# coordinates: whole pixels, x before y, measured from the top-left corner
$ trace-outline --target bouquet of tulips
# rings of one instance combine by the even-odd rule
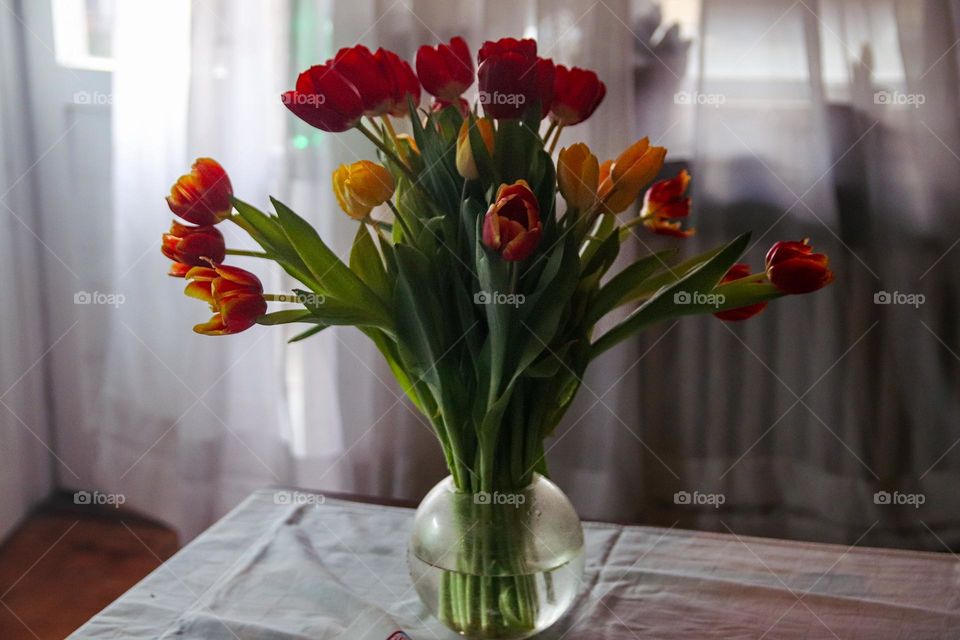
[[[612,160],[600,161],[583,142],[554,152],[561,131],[590,117],[604,99],[605,87],[593,71],[559,65],[538,56],[535,40],[507,38],[482,44],[475,65],[465,40],[456,37],[447,44],[420,47],[413,67],[394,53],[357,46],[340,50],[333,59],[304,71],[281,102],[300,119],[328,133],[356,129],[370,140],[378,157],[339,167],[333,175],[333,191],[342,210],[359,224],[349,258],[338,257],[308,222],[275,198],[271,214],[235,198],[226,171],[212,159],[201,159],[175,184],[167,201],[174,213],[195,227],[176,222],[163,238],[163,253],[174,261],[170,274],[187,279],[186,293],[209,303],[215,316],[194,330],[209,335],[233,334],[258,325],[308,324],[296,341],[335,325],[353,325],[373,340],[410,400],[432,424],[456,487],[465,492],[490,492],[527,486],[534,472],[547,473],[543,446],[572,402],[588,364],[601,354],[649,325],[683,315],[711,313],[728,322],[759,314],[772,298],[817,290],[833,280],[825,257],[804,241],[776,243],[767,254],[765,268],[755,274],[738,260],[748,243],[748,233],[701,255],[678,260],[674,248],[646,255],[611,274],[621,247],[637,233],[662,234],[682,239],[695,232],[683,225],[691,207],[688,172],[656,182],[667,150],[641,138]],[[302,288],[266,295],[256,275],[223,262],[230,255],[251,255],[278,263]],[[257,252],[226,249],[216,225],[225,221],[241,226],[263,249]],[[621,306],[632,309],[625,318],[598,336],[597,322]],[[473,105],[462,96],[477,79],[479,87]],[[421,108],[421,87],[434,98]]]

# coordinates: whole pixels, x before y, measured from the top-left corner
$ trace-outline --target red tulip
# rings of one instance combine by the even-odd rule
[[[550,111],[551,120],[562,126],[567,126],[577,124],[588,118],[595,110],[604,98],[606,91],[605,84],[599,80],[595,72],[576,67],[568,68],[562,65],[557,65],[555,69],[554,93]]]
[[[484,245],[490,249],[499,253],[505,261],[520,261],[530,256],[536,248],[540,240],[542,227],[539,215],[539,205],[536,197],[524,180],[519,180],[511,185],[502,184],[497,191],[495,202],[489,207],[484,220],[482,238]]]
[[[338,132],[347,130],[355,126],[360,120],[364,111],[364,104],[355,86],[329,64],[314,66],[299,75],[295,91],[288,91],[282,95],[283,104],[297,116],[312,126],[328,132]]]
[[[364,115],[371,117],[379,116],[387,112],[393,105],[393,95],[390,81],[386,78],[380,62],[364,45],[357,45],[352,47],[340,49],[328,65],[347,80],[356,89],[361,101]]]
[[[194,224],[203,226],[217,224],[231,215],[233,190],[229,177],[221,165],[211,158],[199,158],[193,163],[191,173],[181,176],[173,186],[166,200],[171,211],[185,220]]]
[[[447,103],[455,102],[474,81],[474,71],[472,59],[469,49],[464,39],[458,36],[451,39],[449,44],[440,44],[435,48],[425,44],[419,48],[416,58],[416,70],[420,81],[427,92]]]
[[[163,235],[161,251],[168,258],[174,261],[169,274],[176,277],[184,277],[191,267],[205,264],[209,261],[220,262],[225,258],[225,245],[223,235],[212,225],[196,227],[187,226],[174,221],[169,232]]]
[[[656,182],[648,189],[645,195],[641,216],[644,225],[655,233],[659,234],[685,238],[691,236],[695,233],[695,229],[682,229],[682,221],[671,221],[671,219],[685,218],[690,212],[691,197],[684,197],[690,180],[690,175],[686,170],[682,170],[675,178],[667,179]]]
[[[410,64],[403,60],[396,54],[380,47],[374,55],[380,68],[382,77],[390,88],[390,102],[387,109],[388,114],[398,117],[406,115],[408,111],[408,98],[412,100],[415,106],[419,104],[420,98],[420,84]]]
[[[824,287],[834,280],[834,274],[828,267],[829,260],[826,255],[814,253],[807,238],[802,241],[780,241],[773,245],[766,255],[766,270],[769,280],[779,289],[785,293],[792,294],[808,293]]]
[[[740,321],[745,320],[758,314],[764,310],[768,305],[767,301],[733,309],[729,309],[712,314],[723,321]],[[741,263],[735,263],[728,271],[721,280],[720,284],[731,282],[746,277],[750,275],[750,269],[749,265]]]
[[[554,67],[552,60],[537,57],[536,41],[529,39],[505,38],[494,42],[485,42],[478,54],[479,65],[478,72],[480,101],[487,116],[500,119],[519,118],[535,103],[540,103],[542,118],[548,111],[553,99]]]
[[[253,326],[258,318],[266,313],[267,304],[264,298],[261,282],[255,275],[240,268],[215,264],[211,267],[196,266],[185,275],[190,282],[185,289],[186,295],[206,301],[215,314],[208,322],[194,326],[194,331],[207,335],[223,335],[239,333]]]

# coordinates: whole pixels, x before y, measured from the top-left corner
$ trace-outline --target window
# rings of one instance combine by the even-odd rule
[[[108,71],[112,69],[112,42],[115,0],[52,0],[54,38],[57,62],[63,66],[73,68]]]

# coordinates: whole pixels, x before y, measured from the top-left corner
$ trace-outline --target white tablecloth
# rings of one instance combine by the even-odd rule
[[[570,614],[541,636],[544,640],[577,639],[817,639],[960,639],[960,561],[952,555],[817,544],[655,528],[586,523],[587,567],[579,599]],[[71,636],[80,639],[311,639],[384,640],[399,628],[415,640],[451,640],[458,637],[427,615],[410,583],[404,552],[412,524],[412,510],[339,501],[298,494],[301,504],[282,504],[292,494],[260,490]]]

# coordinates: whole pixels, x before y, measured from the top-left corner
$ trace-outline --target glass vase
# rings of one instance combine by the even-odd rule
[[[536,473],[530,484],[520,490],[471,493],[459,492],[449,476],[429,491],[417,510],[408,555],[409,567],[414,586],[426,607],[447,627],[469,639],[508,639],[527,638],[549,627],[561,617],[573,603],[581,584],[584,562],[583,530],[578,516],[564,493],[554,483]]]

